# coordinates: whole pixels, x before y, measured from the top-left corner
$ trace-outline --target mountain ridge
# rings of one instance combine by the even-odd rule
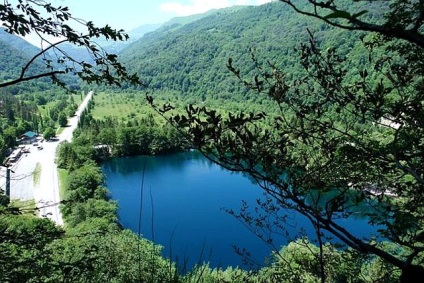
[[[302,42],[307,43],[309,39],[309,31],[313,33],[315,39],[322,43],[323,48],[332,46],[338,48],[344,55],[349,52],[351,56],[357,58],[364,56],[363,51],[358,49],[359,33],[343,30],[327,25],[322,21],[301,15],[279,2],[272,2],[259,6],[244,6],[238,9],[221,9],[182,26],[160,29],[147,34],[141,39],[124,48],[119,54],[121,60],[127,67],[130,72],[135,72],[157,93],[177,95],[199,102],[205,101],[205,98],[243,101],[247,99],[263,99],[257,97],[246,97],[248,91],[243,85],[227,68],[227,62],[231,58],[235,66],[241,68],[241,73],[253,77],[255,69],[255,65],[251,58],[251,49],[261,64],[269,61],[286,71],[288,78],[301,77],[303,71],[299,63],[299,49]],[[371,15],[374,9],[378,4],[369,8]],[[359,7],[350,7],[350,9],[361,9]]]

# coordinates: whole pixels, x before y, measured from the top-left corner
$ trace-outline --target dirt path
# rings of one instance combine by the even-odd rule
[[[45,141],[40,144],[44,147],[40,150],[35,146],[31,146],[31,152],[22,156],[19,161],[12,166],[10,189],[10,195],[11,199],[28,200],[34,199],[41,217],[48,217],[58,225],[63,226],[63,221],[59,206],[60,201],[59,188],[59,183],[57,167],[55,161],[56,150],[59,143],[63,141],[71,141],[73,132],[77,127],[78,121],[81,114],[92,97],[93,92],[89,92],[77,110],[76,115],[68,120],[68,127],[58,136],[58,141]]]

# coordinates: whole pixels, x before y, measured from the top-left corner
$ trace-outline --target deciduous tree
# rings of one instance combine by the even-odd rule
[[[43,134],[43,136],[45,140],[49,140],[54,137],[55,137],[55,132],[53,128],[49,127],[48,127]]]

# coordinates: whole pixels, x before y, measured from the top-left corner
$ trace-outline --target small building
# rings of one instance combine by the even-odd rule
[[[18,141],[19,144],[31,144],[37,141],[37,134],[35,132],[29,131],[20,136],[20,137]]]

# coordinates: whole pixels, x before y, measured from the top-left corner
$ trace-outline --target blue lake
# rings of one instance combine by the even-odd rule
[[[142,236],[164,246],[163,255],[176,261],[182,267],[189,269],[197,263],[209,262],[211,267],[239,266],[247,269],[241,258],[235,251],[233,246],[248,250],[255,262],[263,264],[273,249],[247,229],[241,222],[227,213],[224,209],[232,209],[237,212],[241,208],[243,200],[253,207],[258,199],[264,199],[260,188],[243,175],[230,172],[212,163],[196,152],[188,152],[162,156],[149,157],[142,156],[113,159],[104,163],[102,169],[106,176],[106,184],[111,193],[112,199],[117,200],[119,205],[119,215],[122,226],[137,233],[141,232]],[[313,230],[303,216],[294,213],[290,215],[291,228],[293,233],[299,232],[300,227],[306,228],[307,234],[314,238]],[[373,228],[368,226],[363,219],[348,219],[343,223],[360,235],[368,235]],[[287,244],[287,239],[275,235],[274,239],[277,247]]]

